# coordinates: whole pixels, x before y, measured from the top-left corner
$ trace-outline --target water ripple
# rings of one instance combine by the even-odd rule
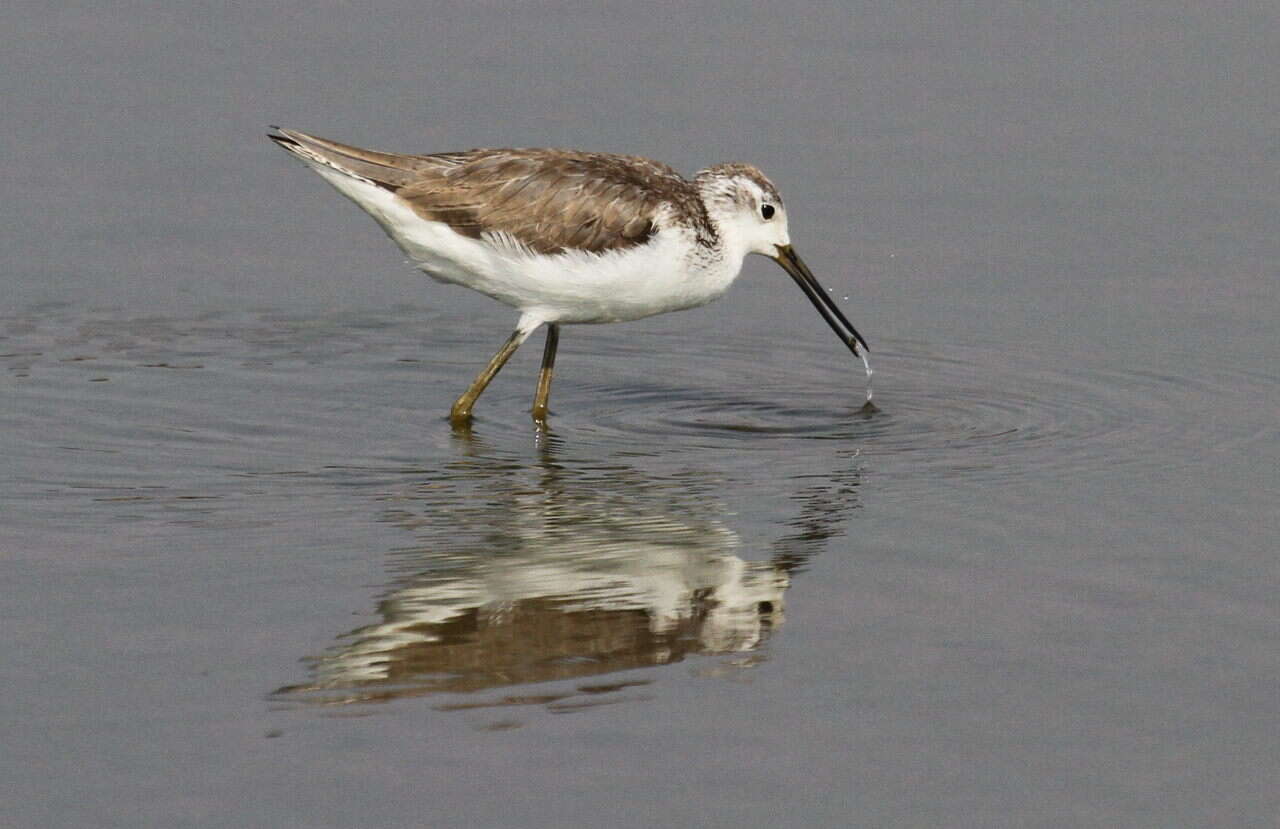
[[[669,323],[663,326],[576,328],[564,340],[552,405],[552,441],[604,457],[705,451],[728,452],[747,479],[802,474],[814,458],[814,440],[833,456],[852,457],[883,482],[898,481],[907,491],[952,478],[1007,483],[1103,474],[1125,467],[1178,469],[1208,459],[1276,452],[1278,432],[1272,418],[1280,382],[1274,374],[1220,369],[1196,352],[1130,369],[1118,355],[983,344],[940,344],[884,339],[877,341],[875,406],[866,406],[862,367],[819,338],[785,342],[747,331],[717,334]],[[399,440],[449,440],[443,413],[500,336],[476,333],[467,322],[433,317],[410,308],[381,315],[340,315],[285,321],[265,315],[217,315],[191,320],[129,319],[96,314],[87,318],[4,320],[1,365],[22,402],[10,407],[11,438],[39,441],[51,428],[76,447],[192,452],[211,442],[261,460],[305,446],[319,458],[340,439],[364,447],[364,461],[401,453]],[[477,407],[477,435],[510,448],[530,441],[528,410],[537,363],[535,340],[496,381]],[[363,455],[353,448],[347,461],[360,463]]]
[[[647,439],[668,446],[715,447],[772,454],[769,463],[788,463],[787,441],[835,441],[866,459],[877,474],[925,483],[953,477],[1014,483],[1027,479],[1058,478],[1139,466],[1175,469],[1211,453],[1246,452],[1275,445],[1275,427],[1263,419],[1261,400],[1276,395],[1277,379],[1255,373],[1210,371],[1189,361],[1187,373],[1156,372],[1071,360],[1067,354],[1030,352],[990,345],[939,345],[910,342],[882,342],[875,355],[876,405],[865,405],[860,366],[836,364],[819,344],[787,344],[785,359],[765,339],[720,337],[715,353],[681,361],[677,372],[637,377],[617,344],[618,358],[608,363],[625,374],[575,391],[573,401],[562,400],[575,440],[605,444]],[[681,342],[668,341],[645,351],[682,353]],[[1215,417],[1220,407],[1232,407],[1231,417]]]

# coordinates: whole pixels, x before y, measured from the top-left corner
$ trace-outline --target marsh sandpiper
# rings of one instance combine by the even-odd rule
[[[687,180],[666,164],[634,156],[552,149],[481,149],[425,155],[394,154],[364,149],[275,126],[267,137],[304,162],[372,216],[418,268],[439,281],[467,286],[520,311],[516,329],[450,409],[454,425],[469,424],[476,400],[518,347],[543,323],[548,329],[532,410],[534,422],[546,425],[550,387],[561,324],[627,321],[703,305],[721,296],[737,277],[748,253],[774,259],[795,281],[846,347],[864,360],[867,345],[791,246],[786,209],[776,187],[754,166],[741,163],[716,164]]]

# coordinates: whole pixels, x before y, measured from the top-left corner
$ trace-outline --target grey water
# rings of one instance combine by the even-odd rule
[[[1269,3],[719,4],[681,6],[444,3],[172,5],[20,4],[2,11],[0,212],[0,825],[20,827],[467,826],[1273,826],[1280,809],[1280,518],[1280,336],[1280,124],[1275,103],[1280,15]],[[272,122],[371,147],[418,153],[492,145],[568,146],[655,156],[687,172],[733,158],[760,164],[787,198],[795,245],[874,348],[875,407],[865,407],[866,376],[777,267],[757,258],[723,300],[702,309],[628,324],[564,329],[547,434],[528,421],[541,339],[536,334],[480,400],[471,431],[450,429],[447,407],[511,330],[510,309],[414,273],[370,220],[262,137]]]

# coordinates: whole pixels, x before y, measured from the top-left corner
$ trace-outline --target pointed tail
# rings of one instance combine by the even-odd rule
[[[414,172],[411,162],[413,157],[379,152],[360,148],[309,135],[299,131],[272,125],[267,137],[281,147],[310,165],[320,165],[392,190],[405,186],[414,179]]]

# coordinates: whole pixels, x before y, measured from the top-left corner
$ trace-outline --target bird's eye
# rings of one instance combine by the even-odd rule
[[[774,216],[775,210],[774,206],[766,203],[761,206],[761,214],[764,220],[769,220]]]

